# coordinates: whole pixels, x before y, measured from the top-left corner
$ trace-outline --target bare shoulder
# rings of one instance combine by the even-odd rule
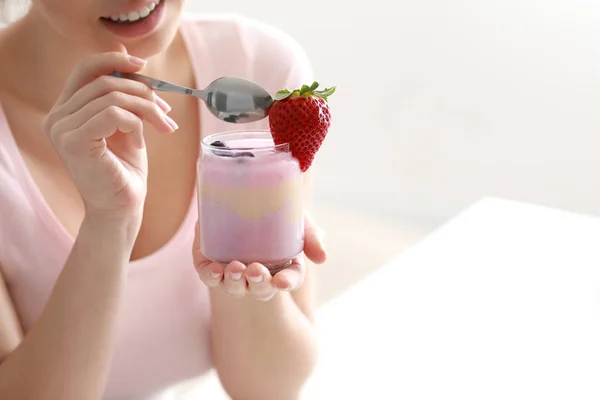
[[[5,282],[2,273],[2,269],[0,266],[0,361],[13,351],[19,344],[22,338],[22,333],[21,326],[11,299]]]

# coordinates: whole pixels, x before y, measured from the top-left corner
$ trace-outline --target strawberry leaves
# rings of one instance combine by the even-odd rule
[[[335,92],[336,87],[327,88],[323,90],[317,91],[319,84],[315,80],[311,86],[303,85],[300,89],[296,89],[292,91],[286,89],[278,91],[274,96],[274,100],[279,101],[285,100],[290,97],[299,97],[303,96],[306,97],[313,96],[321,98],[327,101],[327,98]]]
[[[274,99],[274,100],[279,101],[283,100],[291,96],[292,92],[286,89],[279,91],[275,94]]]
[[[332,87],[321,91],[314,91],[314,94],[318,97],[322,98],[327,101],[329,96],[333,94],[335,92],[336,88],[337,87]]]
[[[300,91],[299,95],[301,96],[308,93],[312,92],[318,87],[318,83],[315,81],[309,88],[307,85],[303,85]]]

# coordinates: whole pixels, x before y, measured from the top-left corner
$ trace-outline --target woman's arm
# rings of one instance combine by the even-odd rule
[[[162,134],[172,133],[175,129],[166,114],[168,107],[165,101],[160,101],[149,87],[139,82],[108,76],[113,72],[134,73],[142,70],[147,62],[121,51],[95,54],[83,59],[75,66],[56,102],[44,119],[42,126],[44,133],[51,142],[82,198],[86,214],[73,247],[42,313],[15,350],[0,363],[0,398],[25,400],[52,399],[68,400],[99,399],[103,395],[113,351],[115,329],[126,279],[127,268],[134,243],[140,228],[147,187],[148,163],[143,132],[143,121],[152,125]]]
[[[47,399],[75,400],[88,399],[100,399],[103,394],[112,353],[115,326],[125,281],[126,268],[139,226],[141,218],[135,217],[127,221],[107,221],[87,217],[82,224],[77,239],[46,306],[39,319],[17,346],[20,335],[9,307],[7,296],[0,296],[0,339],[0,350],[7,352],[18,346],[9,354],[0,354],[0,399]]]
[[[262,301],[249,294],[240,298],[229,295],[232,288],[211,287],[212,326],[212,348],[215,365],[223,387],[233,399],[288,400],[296,399],[304,383],[311,373],[317,358],[316,346],[313,329],[314,300],[313,265],[307,260],[302,272],[284,270],[276,275],[276,287],[287,286],[286,282],[293,286],[301,282],[295,282],[303,275],[303,283],[294,291],[278,291],[270,300]],[[326,257],[319,231],[308,217],[306,221],[305,253],[308,258],[318,263],[324,262]],[[306,204],[310,203],[310,172],[306,172],[304,178]],[[270,287],[271,283],[265,281],[261,284],[252,284],[250,290],[260,294],[262,285]],[[246,271],[246,275],[258,275],[251,264]],[[202,259],[202,254],[196,254],[196,261]],[[225,276],[224,286],[228,285],[229,277]],[[204,281],[210,284],[210,278],[205,277]]]
[[[316,360],[316,345],[313,332],[312,322],[308,316],[313,310],[302,310],[299,305],[311,302],[312,285],[306,282],[294,293],[280,292],[264,303],[249,296],[234,298],[220,290],[211,290],[212,316],[212,346],[216,369],[223,386],[230,396],[236,400],[248,399],[281,400],[289,400],[296,399],[302,386],[312,371]],[[307,271],[307,278],[313,274]]]

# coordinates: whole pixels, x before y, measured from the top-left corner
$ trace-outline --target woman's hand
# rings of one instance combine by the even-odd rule
[[[259,300],[265,301],[271,299],[278,290],[289,291],[299,288],[303,282],[305,274],[304,256],[300,255],[292,261],[291,265],[272,276],[267,268],[259,263],[252,263],[247,266],[238,261],[234,261],[225,266],[219,263],[208,260],[201,252],[198,224],[197,223],[193,250],[194,264],[202,281],[209,287],[222,290],[231,295],[237,297],[249,295]],[[317,264],[325,263],[326,253],[323,242],[323,233],[313,222],[308,215],[305,219],[305,233],[304,254],[313,262]]]
[[[140,211],[146,196],[147,170],[147,158],[143,133],[143,121],[150,122],[159,132],[170,133],[176,129],[176,124],[166,115],[169,105],[144,84],[107,75],[113,72],[137,72],[143,68],[145,61],[119,52],[94,55],[84,60],[75,68],[59,98],[44,120],[43,129],[53,144],[81,195],[86,209],[86,214],[125,215]]]

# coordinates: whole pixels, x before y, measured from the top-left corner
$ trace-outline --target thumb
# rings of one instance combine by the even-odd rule
[[[310,260],[317,264],[321,264],[325,262],[327,257],[327,253],[325,248],[324,239],[325,234],[321,229],[316,226],[311,217],[307,215],[305,218],[305,238],[304,253]]]

